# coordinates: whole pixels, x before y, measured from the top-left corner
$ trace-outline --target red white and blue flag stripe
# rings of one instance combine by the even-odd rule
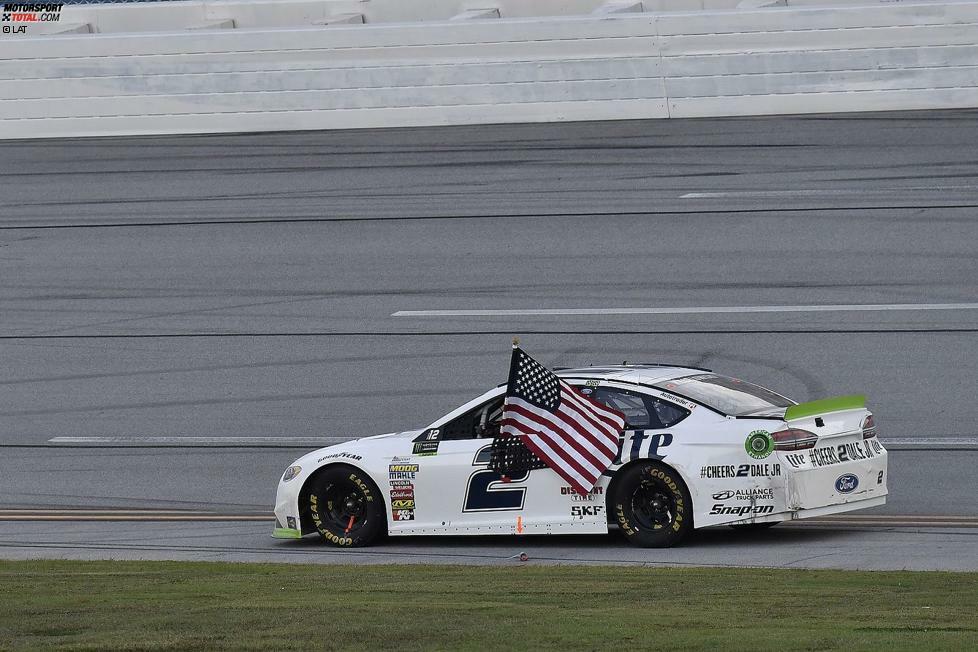
[[[586,494],[592,490],[603,472],[608,469],[617,456],[626,419],[623,414],[582,394],[524,352],[518,347],[514,346],[509,378],[500,427],[500,435],[518,437],[526,447],[563,478],[580,494]]]

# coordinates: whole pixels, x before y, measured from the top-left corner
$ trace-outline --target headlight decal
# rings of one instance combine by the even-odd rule
[[[301,472],[301,467],[297,465],[289,467],[285,472],[282,478],[282,482],[288,482],[298,476]]]

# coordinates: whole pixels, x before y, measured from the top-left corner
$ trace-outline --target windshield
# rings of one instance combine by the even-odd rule
[[[665,391],[671,391],[704,404],[728,415],[739,416],[770,411],[777,408],[784,408],[794,405],[792,401],[760,386],[737,379],[713,374],[698,374],[655,384],[654,386]]]

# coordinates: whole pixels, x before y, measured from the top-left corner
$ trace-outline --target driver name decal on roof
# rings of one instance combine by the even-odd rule
[[[662,398],[677,404],[691,411],[697,407],[697,404],[693,402],[668,392],[662,391],[660,394]]]

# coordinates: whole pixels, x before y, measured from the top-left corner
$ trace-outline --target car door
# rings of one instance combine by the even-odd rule
[[[459,414],[453,414],[434,424],[415,438],[412,463],[417,465],[416,477],[412,479],[415,508],[413,523],[391,523],[391,533],[496,534],[516,534],[577,532],[592,533],[607,531],[603,501],[599,505],[572,505],[570,486],[550,468],[531,469],[513,477],[505,477],[488,468],[493,439],[498,433],[498,422],[502,412],[503,392],[501,387],[498,392]]]

